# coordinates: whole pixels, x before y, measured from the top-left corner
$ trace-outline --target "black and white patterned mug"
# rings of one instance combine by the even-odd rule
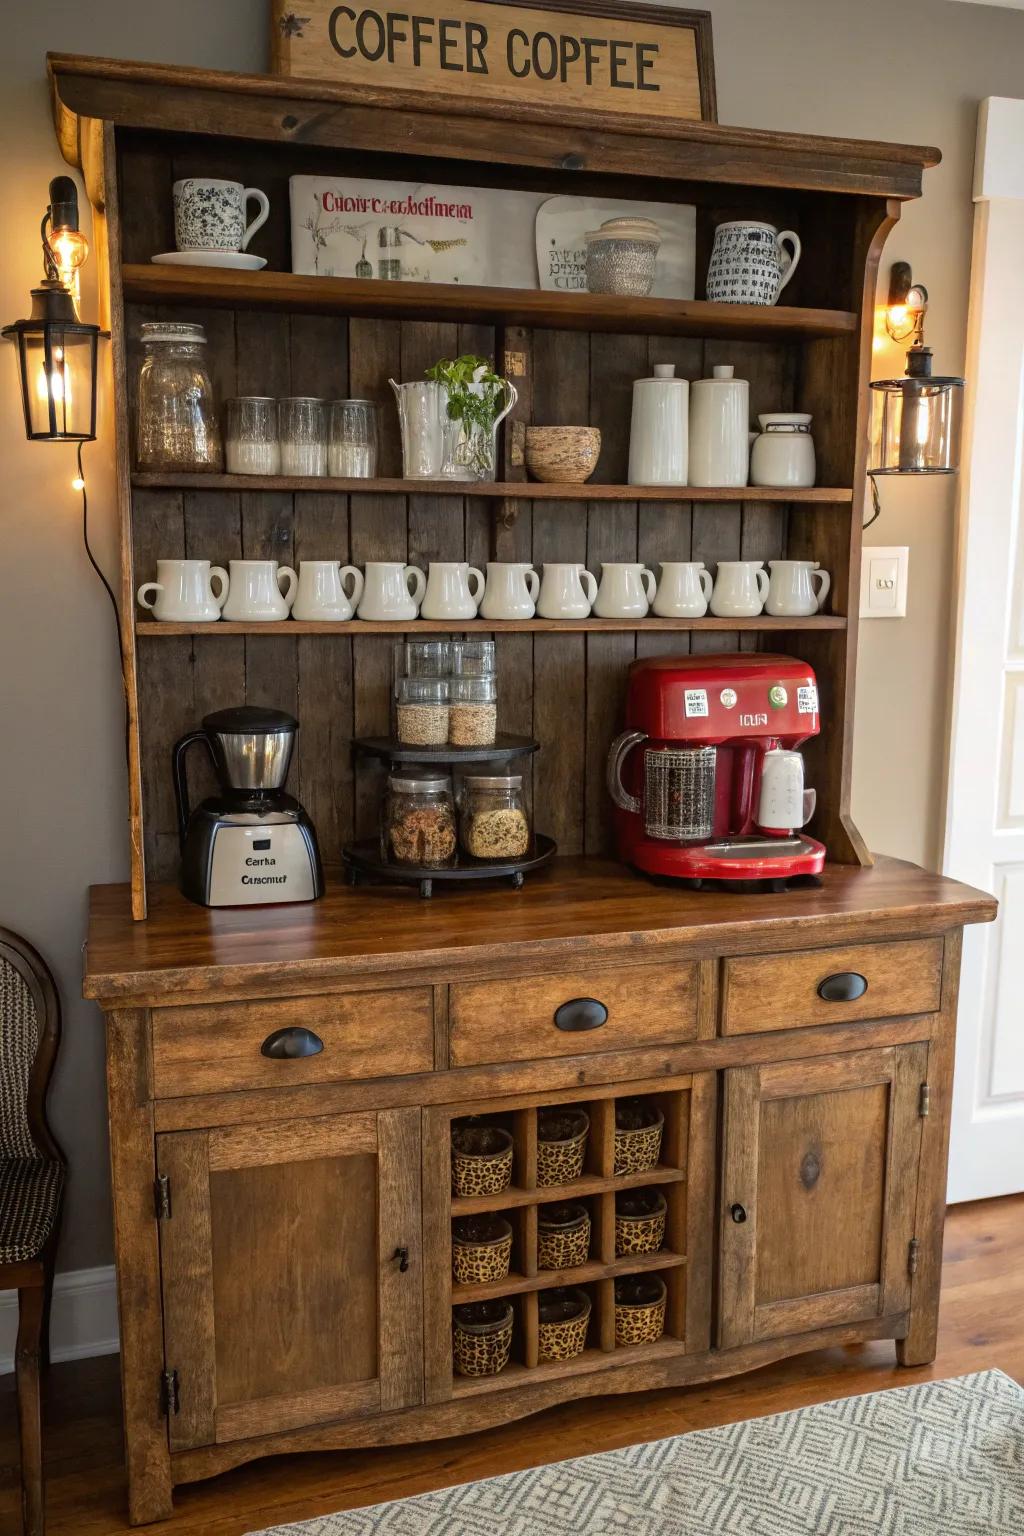
[[[778,231],[773,225],[752,221],[730,221],[717,226],[707,278],[706,293],[707,300],[773,306],[795,272],[801,255],[801,243],[797,234],[789,230]],[[793,250],[785,248],[788,241]]]
[[[232,252],[245,251],[252,237],[268,218],[270,205],[267,195],[259,189],[245,187],[239,182],[206,178],[185,178],[174,183],[173,194],[176,246],[179,251],[209,251]],[[256,218],[246,226],[247,205],[251,198],[260,206]]]

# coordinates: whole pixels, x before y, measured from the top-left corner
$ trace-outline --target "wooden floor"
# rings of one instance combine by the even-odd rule
[[[570,1404],[476,1436],[421,1446],[271,1459],[177,1491],[175,1515],[158,1530],[181,1536],[229,1536],[538,1464],[878,1389],[996,1366],[1024,1383],[1024,1195],[954,1208],[947,1225],[939,1356],[932,1367],[902,1371],[896,1367],[891,1342],[811,1354],[710,1386]],[[48,1536],[104,1536],[129,1529],[125,1520],[116,1357],[54,1367],[50,1373],[47,1433]],[[0,1378],[0,1534],[18,1533],[17,1442],[12,1375]]]

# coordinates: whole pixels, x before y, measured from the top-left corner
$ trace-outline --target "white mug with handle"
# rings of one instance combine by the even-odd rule
[[[212,566],[208,560],[184,559],[157,560],[157,579],[140,586],[136,595],[140,606],[152,612],[154,619],[164,622],[210,622],[219,620],[228,597],[230,584],[228,574],[223,568]],[[216,579],[220,590],[215,593],[212,585]]]
[[[223,619],[238,622],[275,622],[287,619],[294,600],[298,578],[292,568],[278,565],[275,560],[230,560],[230,589],[223,613]],[[280,582],[286,580],[287,586],[282,594]]]

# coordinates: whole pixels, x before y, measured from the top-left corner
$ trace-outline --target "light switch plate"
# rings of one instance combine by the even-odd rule
[[[906,616],[909,556],[909,546],[886,546],[864,545],[862,555],[860,617],[865,618],[901,618]]]

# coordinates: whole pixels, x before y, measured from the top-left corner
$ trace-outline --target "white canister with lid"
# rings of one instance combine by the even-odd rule
[[[689,402],[688,380],[675,378],[675,364],[655,364],[653,377],[636,380],[633,386],[628,483],[635,485],[686,485],[688,472]]]
[[[690,393],[689,430],[689,485],[712,487],[738,487],[747,485],[749,464],[749,383],[735,378],[733,365],[716,365],[711,378],[694,381]]]
[[[808,413],[775,412],[758,415],[761,433],[753,441],[750,457],[750,483],[755,486],[772,487],[811,487],[815,480],[815,451],[810,429],[812,418]]]

